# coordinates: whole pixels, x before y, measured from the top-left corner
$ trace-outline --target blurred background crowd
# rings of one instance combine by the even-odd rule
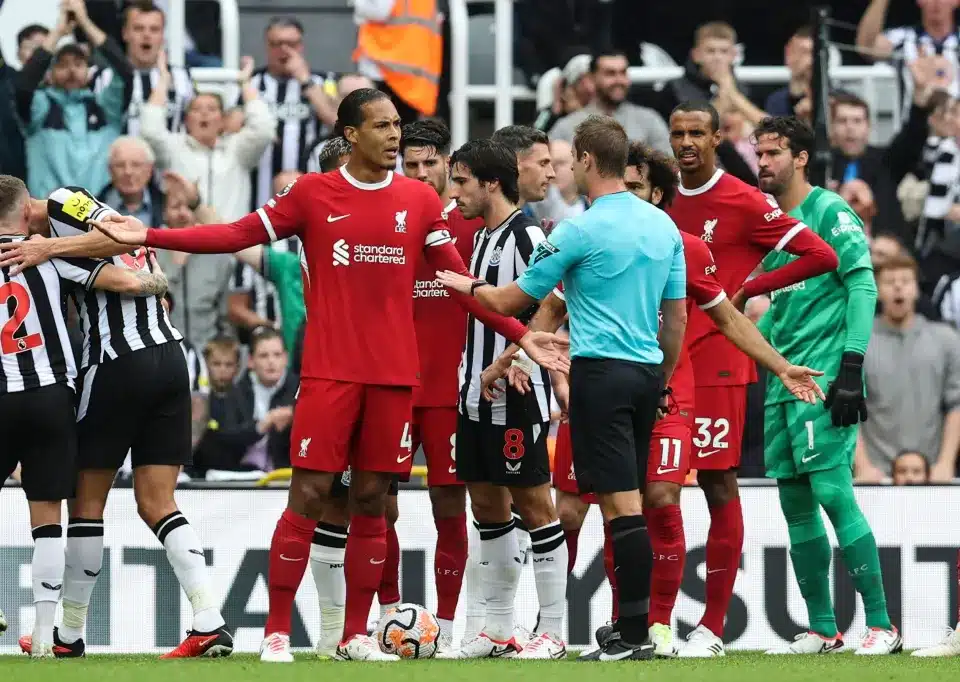
[[[0,1],[0,173],[24,177],[33,196],[44,197],[59,186],[83,185],[120,212],[167,229],[238,219],[305,172],[318,172],[340,98],[359,87],[377,87],[391,94],[403,119],[450,116],[450,10],[447,0],[332,0],[277,6],[249,1],[240,5],[240,46],[249,54],[212,87],[197,75],[223,66],[224,7],[215,0],[187,0],[183,55],[166,55],[171,32],[165,0],[38,0]],[[859,482],[918,484],[953,480],[960,448],[960,114],[960,33],[957,23],[958,0],[862,0],[835,3],[830,66],[888,63],[894,76],[880,88],[849,78],[832,83],[829,96],[830,182],[867,224],[881,301],[865,365],[870,418],[862,427],[855,466]],[[671,109],[685,99],[709,99],[721,111],[723,140],[717,156],[725,170],[754,185],[758,181],[750,131],[766,115],[810,116],[814,45],[807,2],[761,10],[742,2],[689,2],[678,8],[626,0],[516,0],[512,7],[514,84],[531,95],[517,100],[513,118],[549,133],[555,177],[545,200],[524,208],[542,220],[556,222],[587,209],[573,179],[569,149],[576,124],[594,111],[613,115],[632,137],[670,153],[667,123]],[[288,445],[303,319],[296,239],[234,255],[159,254],[169,281],[172,322],[184,333],[195,391],[195,465],[186,475],[209,480],[254,478],[289,464]],[[492,82],[494,26],[491,2],[469,3],[471,81]],[[751,393],[743,477],[762,476],[762,381]],[[470,108],[470,136],[493,132],[492,107],[482,102]],[[776,81],[741,78],[742,65],[784,66],[786,76]],[[415,15],[431,40],[397,40],[396,23]],[[675,68],[676,78],[635,79],[630,67]],[[752,299],[747,310],[755,321],[765,313],[767,300]]]

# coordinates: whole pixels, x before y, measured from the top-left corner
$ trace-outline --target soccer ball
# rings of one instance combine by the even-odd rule
[[[422,606],[414,604],[400,604],[387,612],[380,621],[374,635],[382,651],[389,654],[397,655],[404,659],[414,659],[433,658],[437,651],[440,628],[436,617]]]

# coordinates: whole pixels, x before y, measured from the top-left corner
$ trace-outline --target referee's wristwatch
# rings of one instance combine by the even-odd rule
[[[489,282],[481,279],[476,279],[478,280],[473,281],[470,288],[470,295],[475,296],[476,289],[484,286],[489,285]]]

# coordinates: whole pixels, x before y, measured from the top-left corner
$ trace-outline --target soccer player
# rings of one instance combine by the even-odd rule
[[[452,643],[454,618],[461,589],[467,557],[466,503],[465,486],[457,479],[456,440],[458,413],[458,369],[466,336],[467,316],[435,278],[435,272],[424,262],[418,264],[414,297],[414,314],[421,370],[421,386],[415,391],[412,428],[414,453],[422,444],[428,465],[428,484],[437,536],[434,565],[437,594],[437,616],[441,629],[441,649],[449,649]],[[441,199],[452,239],[463,260],[469,262],[476,232],[484,227],[482,218],[466,219],[450,195],[449,169],[451,136],[446,124],[436,118],[406,124],[402,130],[400,148],[404,175],[432,186]],[[399,570],[399,546],[395,554],[389,552],[383,575],[389,571],[395,585]],[[394,586],[394,600],[399,603],[399,589]],[[380,587],[381,610],[385,607]]]
[[[457,432],[457,475],[468,487],[474,516],[479,525],[483,584],[486,596],[485,623],[483,630],[450,655],[460,658],[503,657],[562,658],[566,651],[562,636],[566,586],[566,550],[550,492],[549,459],[546,442],[549,425],[550,384],[545,370],[533,370],[531,393],[522,396],[511,388],[491,401],[481,395],[481,371],[511,343],[470,319],[460,369],[460,414]],[[541,227],[518,210],[518,169],[515,153],[505,146],[491,140],[471,140],[451,156],[452,195],[466,218],[482,217],[486,228],[477,233],[470,265],[473,276],[504,284],[515,281],[527,268],[537,245],[545,239]],[[529,531],[533,549],[533,565],[541,613],[538,631],[531,641],[518,642],[514,635],[514,604],[524,557],[519,547],[512,511],[511,499]],[[529,319],[533,309],[518,314],[519,319]]]
[[[324,144],[318,155],[318,164],[321,172],[326,173],[337,169],[348,161],[351,149],[350,144],[345,138],[339,136],[327,140]]]
[[[190,252],[233,252],[260,243],[300,235],[304,249],[307,326],[300,393],[295,412],[291,449],[293,469],[288,506],[278,523],[271,545],[269,587],[270,605],[264,645],[284,650],[291,661],[288,633],[294,596],[302,578],[316,523],[321,520],[334,477],[351,466],[351,520],[345,555],[346,595],[344,631],[335,655],[340,659],[393,661],[399,658],[383,653],[367,632],[367,619],[386,558],[385,498],[393,477],[410,472],[412,389],[417,383],[418,361],[413,316],[415,263],[424,253],[436,268],[467,272],[447,232],[439,198],[433,189],[393,173],[399,152],[400,124],[396,109],[384,92],[359,88],[339,104],[337,131],[352,144],[350,161],[336,172],[304,176],[261,208],[234,223],[166,231],[147,228],[130,217],[97,221],[95,226],[118,241]],[[558,370],[566,367],[555,335],[529,334],[519,322],[487,313],[470,297],[460,297],[469,310],[512,340],[519,340],[530,357]]]
[[[836,252],[841,262],[837,270],[772,292],[770,308],[759,325],[776,348],[824,368],[830,384],[824,409],[797,402],[772,381],[767,388],[764,419],[766,475],[777,480],[781,507],[787,523],[791,546],[790,555],[799,587],[808,609],[809,629],[788,645],[768,652],[782,654],[815,654],[836,651],[844,646],[831,602],[829,577],[832,552],[819,510],[824,509],[833,527],[852,582],[863,600],[868,630],[855,653],[861,655],[892,654],[902,650],[902,639],[888,616],[877,547],[872,531],[854,496],[852,470],[859,422],[867,420],[862,365],[873,325],[877,296],[869,248],[860,218],[838,194],[810,185],[806,172],[815,148],[814,132],[807,124],[793,117],[765,118],[754,132],[758,159],[760,188],[774,196],[780,208],[818,232]],[[777,251],[766,256],[762,266],[768,271],[785,266],[794,257]]]
[[[27,498],[34,546],[32,568],[35,615],[34,632],[20,639],[21,648],[35,658],[74,655],[72,649],[55,640],[54,619],[64,580],[65,560],[61,517],[63,500],[72,498],[76,486],[77,450],[74,388],[77,372],[61,303],[62,297],[78,287],[132,296],[153,297],[166,291],[166,278],[159,272],[134,271],[91,258],[55,259],[12,275],[9,268],[0,269],[0,428],[5,435],[0,457],[0,481],[4,481],[21,464],[21,483]],[[0,243],[15,244],[28,238],[32,204],[23,181],[11,176],[0,174]],[[0,613],[0,634],[7,627]]]
[[[689,102],[679,105],[670,116],[671,144],[680,169],[679,193],[668,212],[681,230],[702,239],[712,251],[717,265],[718,279],[740,310],[748,297],[793,284],[837,268],[837,256],[819,236],[780,210],[775,201],[716,167],[716,147],[721,141],[718,112],[708,102]],[[696,389],[692,468],[698,470],[697,480],[704,492],[711,517],[706,546],[706,609],[703,617],[680,652],[680,657],[709,657],[723,655],[723,625],[739,568],[743,539],[743,523],[736,472],[740,459],[747,385],[755,381],[755,365],[718,332],[715,324],[703,311],[693,310],[689,322],[689,350],[694,369]],[[785,251],[800,256],[784,267],[744,283],[766,253]]]

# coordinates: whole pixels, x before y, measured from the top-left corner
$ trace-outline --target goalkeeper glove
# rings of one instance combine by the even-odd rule
[[[837,427],[843,427],[852,426],[868,419],[863,386],[862,373],[863,355],[855,352],[844,352],[842,356],[841,365],[836,379],[830,384],[824,405],[830,412],[833,425]]]

